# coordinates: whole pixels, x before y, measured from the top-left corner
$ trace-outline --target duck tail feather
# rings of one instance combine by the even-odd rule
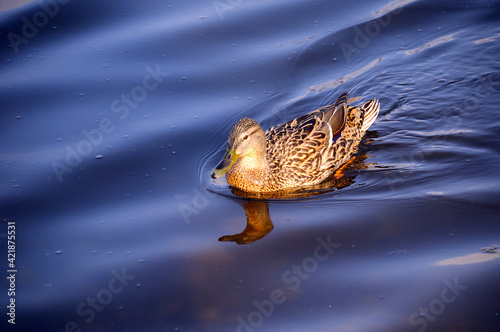
[[[362,131],[367,131],[370,127],[375,121],[379,113],[380,108],[380,104],[378,99],[372,99],[361,106],[362,111],[363,109],[364,118],[362,128],[361,126]]]

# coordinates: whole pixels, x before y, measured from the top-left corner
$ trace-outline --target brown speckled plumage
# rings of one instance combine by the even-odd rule
[[[244,191],[253,192],[270,192],[282,190],[293,190],[302,187],[319,183],[328,178],[354,154],[364,134],[377,117],[380,107],[377,99],[373,99],[360,106],[347,105],[349,93],[344,91],[338,98],[335,104],[322,107],[298,118],[269,129],[264,133],[258,122],[249,118],[243,118],[236,123],[231,130],[228,141],[228,149],[225,157],[212,173],[213,178],[226,174],[226,179],[230,185]]]

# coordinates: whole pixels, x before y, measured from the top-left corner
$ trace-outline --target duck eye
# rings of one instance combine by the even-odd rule
[[[249,136],[248,135],[244,135],[246,136],[243,136],[243,140],[247,140]]]

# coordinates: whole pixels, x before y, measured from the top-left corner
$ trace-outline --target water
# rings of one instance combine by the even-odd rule
[[[2,280],[2,330],[90,331],[497,331],[500,324],[498,249],[491,245],[500,243],[499,204],[500,118],[499,3],[495,1],[349,1],[225,1],[171,2],[25,1],[12,10],[10,1],[0,2],[0,99],[1,216]],[[330,103],[345,89],[362,101],[380,98],[381,113],[367,135],[361,151],[344,178],[310,195],[250,201],[208,176],[223,154],[229,128],[244,115],[257,119],[265,129]],[[15,222],[15,296],[7,295],[7,222]],[[7,303],[15,298],[15,326],[7,322]]]

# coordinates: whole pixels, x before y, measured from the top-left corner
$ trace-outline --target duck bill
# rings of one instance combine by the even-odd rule
[[[238,159],[240,157],[235,153],[234,148],[229,149],[231,148],[227,147],[226,153],[224,157],[214,170],[212,171],[211,176],[214,179],[218,178],[226,174]]]

